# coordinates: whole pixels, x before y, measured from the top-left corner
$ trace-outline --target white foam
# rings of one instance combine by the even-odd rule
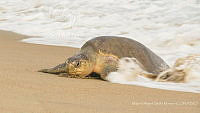
[[[97,36],[106,35],[125,36],[136,40],[142,43],[151,49],[165,60],[168,64],[173,65],[176,59],[192,53],[200,53],[200,0],[127,0],[93,0],[95,1],[87,0],[0,0],[0,30],[7,30],[16,32],[35,37],[23,40],[24,42],[62,46],[80,47],[88,40]]]
[[[136,58],[135,61],[131,61],[132,58],[124,58],[120,59],[119,63],[119,67],[118,71],[114,72],[112,72],[108,75],[107,80],[114,83],[128,84],[141,86],[155,88],[170,90],[172,90],[188,92],[200,93],[200,69],[199,70],[200,65],[199,54],[198,56],[194,56],[193,60],[188,58],[184,59],[184,63],[180,66],[174,67],[176,68],[180,68],[184,70],[182,71],[186,71],[185,76],[185,81],[182,81],[182,83],[174,83],[177,81],[165,82],[156,82],[155,79],[151,79],[144,76],[148,74],[148,73],[144,71],[141,67],[141,65],[137,62]],[[128,62],[126,61],[129,60]]]
[[[112,82],[119,83],[121,82],[136,81],[136,80],[140,74],[145,73],[141,67],[140,65],[142,65],[134,58],[130,58],[124,57],[126,58],[122,58],[119,62],[119,70],[118,68],[117,72],[111,72],[107,78],[107,80],[111,81]]]

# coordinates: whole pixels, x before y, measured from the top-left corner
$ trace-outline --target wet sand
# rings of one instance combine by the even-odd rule
[[[200,113],[200,94],[171,91],[128,85],[114,84],[106,81],[90,79],[77,79],[61,77],[54,75],[36,72],[42,68],[51,67],[64,62],[66,58],[72,55],[79,50],[75,48],[50,46],[24,43],[19,41],[27,36],[20,35],[12,32],[0,31],[0,105],[0,112],[3,113]]]

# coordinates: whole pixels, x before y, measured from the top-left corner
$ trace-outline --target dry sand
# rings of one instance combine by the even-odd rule
[[[56,75],[46,74],[37,72],[38,69],[54,66],[65,61],[66,58],[74,54],[78,49],[66,47],[60,47],[21,43],[19,40],[26,37],[15,33],[4,31],[0,31],[0,102],[0,112],[3,113],[200,113],[200,94],[171,91],[147,88],[129,85],[113,84],[106,81],[87,79],[77,79],[61,77],[57,77]]]

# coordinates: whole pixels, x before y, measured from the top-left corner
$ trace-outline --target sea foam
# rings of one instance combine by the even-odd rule
[[[181,91],[190,92],[200,93],[200,68],[200,55],[191,55],[183,58],[179,58],[176,62],[173,67],[172,67],[164,73],[171,71],[171,75],[168,77],[172,79],[170,79],[166,78],[165,81],[159,82],[159,81],[164,74],[161,73],[161,75],[157,75],[157,78],[153,79],[148,77],[150,74],[143,69],[141,64],[134,58],[124,58],[120,59],[119,64],[119,68],[116,72],[112,72],[107,76],[107,80],[114,83],[130,84],[154,88],[158,88],[162,89],[171,90]],[[181,74],[177,75],[176,71],[177,72],[182,72]],[[176,78],[183,78],[182,80],[178,79]]]

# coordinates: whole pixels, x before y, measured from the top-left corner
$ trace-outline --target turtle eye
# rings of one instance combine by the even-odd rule
[[[76,62],[76,66],[79,67],[80,66],[80,62],[78,62],[80,61]]]

